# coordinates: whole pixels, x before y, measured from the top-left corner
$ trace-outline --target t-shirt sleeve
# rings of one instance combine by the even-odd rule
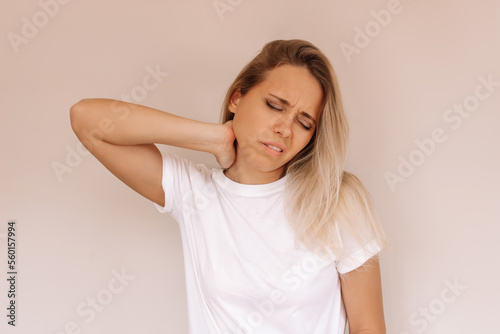
[[[187,210],[193,201],[195,201],[200,191],[203,191],[203,186],[211,176],[211,172],[204,164],[196,164],[186,159],[173,154],[161,152],[163,165],[162,168],[162,185],[165,195],[165,204],[163,207],[155,203],[155,207],[162,213],[169,213],[173,218],[178,218],[182,212]]]
[[[335,262],[336,264],[337,270],[340,274],[344,274],[348,272],[356,269],[364,264],[368,260],[379,253],[382,250],[385,243],[384,239],[377,235],[373,227],[364,222],[356,227],[359,229],[365,229],[362,231],[358,231],[359,235],[357,239],[351,234],[355,232],[343,229],[337,225],[337,232],[342,244],[342,253]]]
[[[362,265],[368,260],[372,257],[378,254],[382,249],[382,247],[377,239],[373,239],[369,242],[361,246],[352,239],[344,238],[344,255],[341,260],[337,261],[336,264],[337,270],[340,274],[344,274],[348,272],[356,269]]]

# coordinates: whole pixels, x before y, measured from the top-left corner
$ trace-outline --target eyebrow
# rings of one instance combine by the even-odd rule
[[[268,94],[275,98],[279,100],[282,103],[287,106],[289,106],[291,105],[288,100],[284,99],[273,94]],[[304,111],[300,111],[300,115],[301,114],[312,121],[316,127],[316,122],[314,118],[311,115]]]

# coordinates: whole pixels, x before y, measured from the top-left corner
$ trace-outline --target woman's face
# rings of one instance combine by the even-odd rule
[[[236,162],[227,170],[227,175],[232,174],[241,183],[255,184],[272,182],[279,179],[285,165],[289,161],[309,143],[316,129],[323,97],[321,86],[316,79],[306,68],[286,64],[278,67],[268,72],[264,80],[242,96],[239,90],[235,91],[230,100],[228,108],[234,114],[233,127],[237,143]]]

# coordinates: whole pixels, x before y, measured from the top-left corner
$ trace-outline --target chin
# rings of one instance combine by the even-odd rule
[[[275,164],[267,162],[261,162],[263,163],[258,163],[254,165],[255,168],[263,172],[275,172],[279,170],[282,170],[285,166],[285,164]]]

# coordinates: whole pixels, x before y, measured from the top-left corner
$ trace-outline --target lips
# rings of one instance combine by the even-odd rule
[[[286,152],[285,151],[286,148],[284,144],[277,142],[263,142],[263,144],[273,149],[278,148],[282,151],[280,153]],[[279,150],[276,151],[279,152]]]

